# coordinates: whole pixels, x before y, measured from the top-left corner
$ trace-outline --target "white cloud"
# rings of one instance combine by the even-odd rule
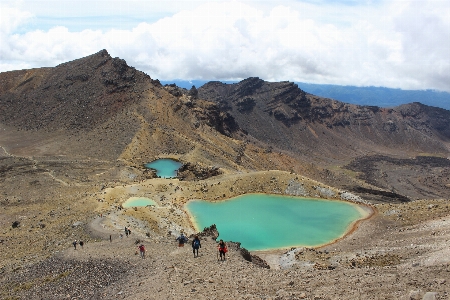
[[[227,80],[258,76],[266,80],[276,81],[283,80],[356,85],[371,85],[417,89],[432,88],[450,91],[450,2],[437,0],[419,1],[410,0],[371,4],[347,5],[332,3],[317,4],[294,1],[251,1],[240,2],[198,1],[175,1],[170,5],[161,6],[161,1],[135,2],[111,1],[109,7],[103,0],[95,5],[107,5],[105,14],[114,14],[118,8],[130,13],[130,17],[137,13],[136,8],[141,8],[140,16],[149,8],[161,13],[173,12],[171,16],[162,18],[155,22],[142,22],[129,29],[69,31],[66,27],[55,27],[48,30],[33,30],[20,34],[13,31],[34,16],[24,10],[10,9],[16,17],[12,23],[3,21],[3,7],[0,27],[0,71],[14,68],[50,66],[97,52],[105,47],[112,55],[122,57],[131,65],[160,80],[181,79]],[[74,15],[81,14],[80,6],[72,3]],[[95,8],[88,9],[89,15],[95,15]]]
[[[0,32],[3,34],[8,34],[12,32],[20,25],[32,18],[34,15],[26,11],[22,11],[16,8],[3,5],[0,4]]]

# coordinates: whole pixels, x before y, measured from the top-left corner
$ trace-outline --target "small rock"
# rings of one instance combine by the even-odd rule
[[[436,292],[428,292],[423,296],[422,300],[434,300],[438,299],[437,296],[438,298],[438,293]]]
[[[75,222],[72,224],[72,226],[73,228],[83,225],[83,222],[79,221]]]
[[[420,300],[420,291],[416,290],[412,290],[414,291],[410,291],[408,299],[411,300]]]

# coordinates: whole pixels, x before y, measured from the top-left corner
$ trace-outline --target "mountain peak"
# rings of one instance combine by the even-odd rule
[[[112,59],[112,58],[106,49],[102,49],[104,50],[101,50],[96,53],[77,59],[67,62],[61,64],[56,67],[70,67],[68,68],[84,65],[92,67],[96,69],[97,68],[103,65],[108,61]]]

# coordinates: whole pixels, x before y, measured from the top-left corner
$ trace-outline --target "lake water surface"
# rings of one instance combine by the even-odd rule
[[[156,170],[156,174],[162,178],[172,178],[177,176],[177,171],[182,165],[182,163],[172,159],[158,159],[150,163],[145,164],[146,169],[147,168],[154,169]]]
[[[213,202],[201,200],[193,200],[188,202],[185,207],[193,222],[196,230],[201,231],[205,227],[216,224],[220,235],[219,238],[224,240],[241,242],[242,246],[250,250],[264,250],[286,248],[298,246],[305,246],[312,247],[327,244],[341,237],[350,229],[352,224],[359,219],[366,218],[370,214],[360,206],[344,201],[312,199],[275,195],[254,194],[247,194],[229,200]]]
[[[154,200],[144,197],[131,197],[122,204],[122,207],[126,208],[131,207],[143,207],[149,205],[155,205],[156,207],[156,204]]]

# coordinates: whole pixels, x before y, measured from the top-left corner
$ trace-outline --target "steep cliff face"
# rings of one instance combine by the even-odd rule
[[[211,82],[206,84],[199,89],[199,97],[205,99],[211,99],[217,102],[223,110],[235,110],[242,114],[250,114],[256,107],[288,126],[300,120],[302,112],[306,116],[306,110],[310,105],[305,92],[298,88],[296,84],[288,82],[281,82],[268,84],[255,76],[242,81],[234,85],[226,85],[219,82]]]
[[[197,127],[201,124],[205,124],[213,128],[222,134],[230,137],[234,134],[240,131],[239,126],[231,115],[227,112],[221,109],[217,103],[198,99],[198,90],[193,86],[189,91],[179,87],[174,84],[164,86],[165,90],[175,97],[179,100],[178,104],[174,106],[174,110],[177,111],[184,107],[190,109],[196,118],[193,122],[195,127]]]
[[[199,88],[199,98],[216,101],[222,109],[227,111],[234,117],[241,128],[257,139],[272,144],[276,144],[278,148],[296,152],[316,151],[318,155],[349,157],[356,156],[360,153],[369,151],[380,152],[401,148],[408,152],[448,152],[448,144],[450,140],[450,111],[426,106],[419,103],[413,103],[390,109],[371,106],[359,106],[319,97],[306,93],[290,82],[269,83],[257,78],[249,78],[235,84],[224,84],[217,82],[210,82]]]

